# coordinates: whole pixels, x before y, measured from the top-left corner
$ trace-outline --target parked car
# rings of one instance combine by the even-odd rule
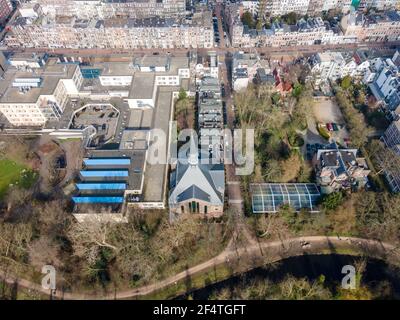
[[[332,127],[331,123],[326,123],[326,127],[329,131],[333,131],[333,127]]]
[[[331,124],[333,128],[333,131],[338,131],[339,129],[336,123],[333,123]]]

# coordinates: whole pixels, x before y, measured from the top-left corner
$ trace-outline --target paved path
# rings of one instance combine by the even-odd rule
[[[254,261],[252,259],[259,258],[260,263],[269,263],[278,261],[288,256],[293,256],[311,253],[321,252],[328,249],[333,253],[340,248],[348,248],[356,250],[363,250],[364,253],[376,256],[385,257],[390,254],[399,256],[399,249],[393,245],[378,241],[359,238],[343,237],[309,236],[289,239],[282,241],[276,241],[253,244],[249,246],[234,249],[227,249],[217,256],[209,260],[161,281],[135,289],[120,291],[113,294],[98,296],[88,294],[74,293],[65,293],[58,291],[52,296],[61,299],[126,299],[146,295],[176,283],[189,277],[208,270],[220,264],[242,259],[244,261]],[[4,272],[0,271],[0,277],[4,278],[8,283],[35,290],[44,294],[49,294],[49,291],[44,289],[39,285],[24,279],[15,279],[15,277],[5,275]],[[306,247],[303,243],[307,243]]]

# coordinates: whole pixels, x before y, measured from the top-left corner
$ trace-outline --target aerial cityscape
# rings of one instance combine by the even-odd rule
[[[400,300],[400,0],[17,0],[0,0],[0,300],[246,300]],[[161,308],[152,314],[184,317],[187,309]],[[206,315],[246,313],[244,308],[204,310]]]

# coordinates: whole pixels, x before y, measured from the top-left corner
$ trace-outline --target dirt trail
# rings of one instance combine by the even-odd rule
[[[268,262],[273,262],[281,260],[285,255],[294,256],[310,252],[329,250],[329,251],[335,253],[337,248],[345,248],[357,250],[362,250],[367,254],[385,257],[392,254],[398,257],[398,247],[390,244],[374,240],[346,237],[309,236],[289,239],[282,241],[277,241],[253,244],[239,248],[235,250],[227,249],[217,256],[211,259],[161,281],[135,289],[119,291],[108,295],[98,296],[90,294],[74,293],[69,293],[57,291],[53,294],[53,298],[77,300],[84,299],[126,299],[146,295],[166,287],[186,278],[207,270],[213,267],[229,261],[240,258],[257,258],[268,259]],[[32,289],[44,294],[49,294],[49,290],[45,290],[39,285],[24,279],[17,279],[11,275],[7,275],[2,271],[0,271],[0,277],[10,284],[17,284],[22,287]],[[303,243],[307,243],[306,247]]]

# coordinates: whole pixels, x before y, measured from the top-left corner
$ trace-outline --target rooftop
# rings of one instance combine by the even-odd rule
[[[155,82],[155,77],[154,73],[141,73],[137,72],[134,76],[129,94],[129,98],[132,99],[152,99],[154,90]]]
[[[49,95],[53,93],[60,79],[71,79],[78,65],[74,64],[57,64],[56,59],[49,59],[49,61],[43,69],[35,69],[35,71],[21,71],[10,67],[3,75],[4,79],[0,81],[0,103],[36,103],[40,95]],[[14,80],[20,78],[26,78],[30,79],[39,78],[41,79],[41,83],[39,87],[23,91],[17,87],[11,87]]]

